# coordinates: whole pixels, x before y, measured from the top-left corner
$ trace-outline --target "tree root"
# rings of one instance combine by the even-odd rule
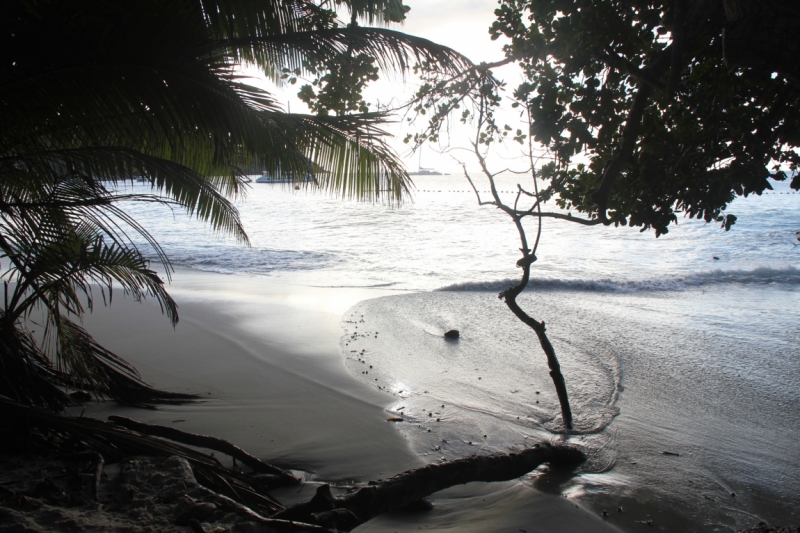
[[[219,503],[221,507],[226,508],[259,523],[268,525],[280,531],[302,532],[307,531],[315,533],[332,533],[332,530],[326,528],[315,524],[309,524],[291,520],[269,518],[261,515],[250,508],[226,496],[217,493],[205,487],[201,486],[198,488],[207,495],[210,499]]]
[[[109,420],[123,427],[148,435],[158,436],[188,445],[211,449],[231,456],[257,472],[274,476],[288,484],[295,484],[300,482],[290,473],[260,460],[228,441],[214,437],[190,433],[166,426],[146,424],[121,416],[108,416]]]
[[[214,457],[185,446],[154,437],[140,434],[93,418],[77,418],[59,415],[40,409],[19,404],[0,395],[0,422],[6,430],[13,428],[19,433],[37,431],[48,435],[48,445],[55,451],[66,453],[74,452],[74,446],[78,445],[82,447],[81,451],[92,450],[113,461],[118,461],[130,456],[143,455],[157,457],[179,456],[187,460],[193,468],[197,480],[211,490],[238,500],[264,514],[269,515],[284,509],[279,502],[267,494],[268,490],[286,483],[274,483],[274,479],[266,482],[226,468]]]

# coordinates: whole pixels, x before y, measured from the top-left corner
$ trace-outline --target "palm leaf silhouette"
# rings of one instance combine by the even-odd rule
[[[400,202],[410,186],[404,167],[385,142],[387,117],[379,113],[338,116],[286,114],[271,93],[253,85],[240,74],[242,65],[255,65],[278,85],[284,69],[306,71],[322,58],[351,53],[368,54],[382,70],[402,75],[418,62],[438,64],[443,71],[452,72],[471,66],[467,59],[444,47],[382,27],[360,27],[354,20],[380,25],[403,18],[404,8],[399,0],[352,0],[341,3],[353,17],[348,25],[315,3],[301,0],[198,0],[183,2],[156,0],[16,1],[5,7],[0,34],[0,263],[3,269],[5,301],[0,317],[3,340],[0,344],[0,394],[31,404],[57,409],[68,401],[60,386],[79,388],[135,405],[182,398],[148,388],[133,367],[95,342],[80,324],[80,317],[94,306],[96,297],[108,304],[117,289],[137,299],[154,297],[174,325],[178,320],[177,306],[135,242],[147,242],[169,277],[171,266],[166,253],[147,230],[123,209],[124,201],[169,203],[247,245],[248,239],[232,200],[245,194],[244,175],[254,168],[315,174],[317,185],[330,193],[361,200]],[[39,314],[44,317],[44,334],[38,342],[25,323]],[[148,191],[124,186],[143,177],[151,185]]]

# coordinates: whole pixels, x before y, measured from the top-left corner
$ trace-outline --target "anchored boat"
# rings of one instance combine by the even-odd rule
[[[314,178],[312,174],[308,173],[304,174],[299,174],[292,171],[270,173],[266,171],[263,171],[261,176],[254,181],[257,183],[283,183],[306,182],[313,182]]]

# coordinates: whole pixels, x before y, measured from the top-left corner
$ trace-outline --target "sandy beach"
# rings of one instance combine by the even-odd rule
[[[686,2],[428,0],[413,8],[401,1],[137,2],[27,0],[6,3],[0,73],[0,269],[4,299],[0,314],[0,533],[406,533],[424,531],[471,533],[800,533],[800,75],[798,41],[788,32],[800,26],[800,2],[749,0]]]
[[[133,363],[146,381],[159,388],[200,395],[200,401],[150,410],[89,402],[83,415],[103,419],[114,414],[231,441],[263,460],[293,471],[305,484],[276,490],[273,495],[286,505],[310,499],[319,484],[328,483],[337,492],[442,460],[515,449],[539,440],[556,442],[564,438],[542,430],[534,419],[507,425],[501,418],[520,408],[554,412],[544,371],[526,360],[491,370],[481,354],[514,351],[500,339],[513,337],[491,314],[481,295],[393,291],[384,289],[317,287],[274,282],[265,277],[208,273],[183,268],[175,273],[170,290],[180,306],[180,323],[173,329],[153,301],[135,302],[116,292],[111,307],[97,307],[83,322],[98,341]],[[730,467],[722,473],[735,481],[736,497],[723,504],[713,487],[696,487],[698,476],[714,476],[703,457],[718,450],[684,425],[672,448],[685,452],[689,436],[702,441],[681,456],[664,456],[659,448],[675,431],[652,426],[653,412],[647,411],[653,386],[637,386],[635,367],[629,366],[628,385],[610,442],[605,433],[580,435],[571,441],[585,448],[590,462],[573,472],[548,473],[546,466],[512,482],[471,483],[432,494],[432,511],[382,514],[354,531],[381,533],[408,531],[529,532],[638,531],[644,523],[656,531],[736,531],[772,516],[794,517],[783,509],[789,500],[778,500],[770,513],[762,489]],[[141,479],[119,474],[133,467],[108,465],[100,502],[70,510],[58,507],[7,515],[13,525],[36,531],[67,532],[66,524],[117,531],[172,531],[175,516],[192,506],[179,498],[162,503],[158,460],[135,467],[150,472]],[[687,488],[705,507],[689,509],[666,501],[657,484]],[[516,388],[510,405],[499,395],[519,378],[537,390],[529,407]],[[462,320],[466,328],[459,344],[444,344],[439,329]],[[132,478],[140,484],[131,486],[155,502],[142,511],[124,495]],[[243,519],[232,514],[215,522],[209,530],[237,532]],[[18,460],[0,457],[10,483],[21,488]],[[425,410],[449,397],[440,425]],[[31,488],[35,493],[38,471],[69,468],[58,463],[32,469]],[[578,320],[564,338],[579,339],[588,326]],[[668,475],[656,466],[666,460],[682,466]],[[547,308],[567,309],[556,293]],[[564,364],[569,373],[574,355],[564,351]],[[205,503],[190,475],[193,498]],[[457,397],[477,402],[474,406],[452,404]],[[764,466],[750,461],[742,466],[760,472]],[[711,481],[733,492],[721,476]],[[481,332],[477,326],[486,322],[496,331]],[[628,307],[630,296],[618,296],[619,304]],[[404,422],[394,424],[386,419],[401,414]],[[579,366],[584,374],[592,369],[585,360]],[[421,390],[398,392],[412,383]],[[358,372],[374,364],[370,376]],[[167,476],[171,487],[183,481]],[[601,374],[589,373],[591,380],[602,380]],[[159,526],[147,530],[151,518]],[[748,514],[748,507],[764,512]],[[567,326],[554,321],[553,329]]]
[[[102,418],[114,414],[227,439],[263,459],[286,468],[302,471],[310,482],[352,483],[384,478],[425,464],[425,460],[412,451],[403,435],[387,419],[386,409],[396,398],[355,379],[346,368],[339,343],[342,313],[359,301],[388,294],[381,290],[322,288],[273,284],[262,278],[214,274],[183,270],[176,273],[170,290],[180,305],[180,321],[174,331],[153,302],[136,303],[117,294],[110,308],[100,308],[86,318],[86,327],[106,346],[135,364],[147,381],[160,388],[202,394],[203,400],[193,404],[163,407],[156,411],[127,408],[110,403],[88,405],[86,415]],[[434,494],[434,511],[383,516],[365,524],[356,531],[382,532],[425,529],[447,531],[618,531],[580,503],[534,486],[534,481],[524,479],[513,482],[489,484],[475,483]],[[279,494],[279,498],[297,499],[299,495]]]
[[[165,406],[156,411],[120,407],[111,403],[89,406],[86,413],[101,419],[113,414],[128,416],[144,422],[171,425],[186,431],[213,435],[230,440],[255,455],[284,467],[302,470],[326,480],[379,478],[421,465],[387,421],[383,408],[389,401],[387,395],[353,379],[345,370],[338,343],[340,313],[361,298],[370,296],[369,291],[344,291],[269,284],[257,278],[181,271],[176,274],[171,292],[180,305],[180,323],[173,329],[154,303],[115,298],[111,307],[99,309],[86,319],[86,326],[100,342],[136,365],[146,381],[163,389],[193,393],[208,397],[199,402],[180,406]]]

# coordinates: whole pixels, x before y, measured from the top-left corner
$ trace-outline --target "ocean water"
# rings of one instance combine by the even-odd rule
[[[178,213],[154,205],[130,205],[131,212],[158,238],[176,265],[231,274],[265,276],[279,282],[311,286],[384,288],[387,296],[359,303],[342,318],[342,355],[353,376],[391,394],[390,413],[405,420],[396,426],[417,452],[434,461],[520,446],[534,439],[565,440],[584,447],[591,460],[564,479],[541,471],[530,480],[537,487],[586,500],[594,509],[612,509],[612,519],[625,530],[636,530],[649,520],[657,531],[728,531],[760,521],[800,524],[800,311],[800,248],[795,233],[800,227],[800,197],[781,182],[765,196],[737,199],[728,209],[740,219],[731,231],[686,218],[662,238],[633,228],[584,227],[546,218],[530,287],[518,300],[531,316],[545,321],[562,366],[574,412],[575,430],[565,431],[544,356],[533,333],[512,315],[496,294],[518,279],[519,240],[511,221],[492,206],[479,207],[463,176],[417,177],[413,202],[398,206],[349,202],[281,185],[254,184],[239,206],[252,246],[242,247]],[[503,177],[499,182],[502,197],[513,200],[517,177]],[[462,333],[457,342],[443,339],[443,331],[455,328]]]
[[[458,176],[416,177],[412,200],[400,206],[343,201],[305,188],[298,191],[287,185],[253,183],[242,201],[237,202],[252,246],[246,247],[215,233],[179,211],[152,204],[130,205],[130,210],[156,236],[176,265],[224,273],[265,275],[278,280],[328,286],[370,286],[401,290],[426,291],[443,289],[494,290],[519,274],[514,264],[520,255],[518,235],[507,217],[490,206],[479,207],[465,179]],[[666,235],[656,239],[651,232],[640,232],[637,228],[585,227],[545,218],[542,239],[532,277],[533,286],[595,290],[672,290],[723,283],[796,283],[800,276],[796,235],[800,197],[784,182],[775,184],[775,191],[762,196],[736,200],[728,210],[740,217],[732,232],[697,220],[683,219]],[[499,177],[501,197],[512,202],[519,177]],[[527,228],[531,241],[536,227]],[[147,186],[136,184],[134,190],[145,190]]]

